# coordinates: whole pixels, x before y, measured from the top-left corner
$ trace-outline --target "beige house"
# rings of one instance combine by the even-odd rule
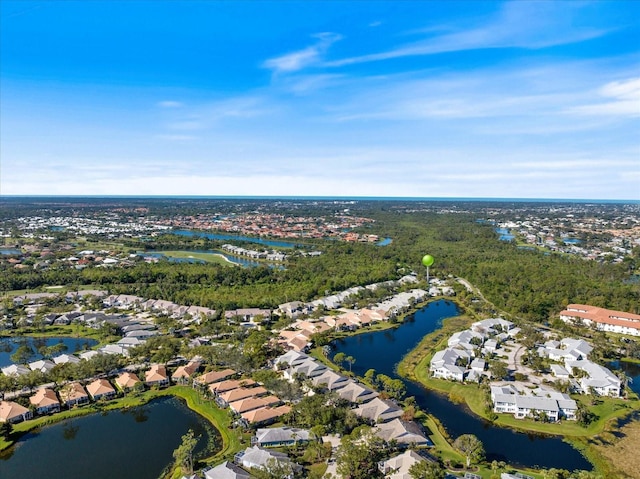
[[[32,412],[27,408],[24,407],[17,403],[10,401],[0,401],[0,422],[16,423],[31,419],[33,416]]]
[[[87,385],[87,390],[92,399],[95,401],[102,399],[108,400],[113,398],[116,394],[115,390],[108,380],[104,379],[96,379],[96,380]]]
[[[74,382],[66,385],[61,389],[59,394],[61,399],[65,405],[69,407],[77,405],[87,404],[89,401],[89,396],[84,387],[80,383]]]
[[[122,392],[126,392],[134,388],[137,384],[142,383],[138,376],[134,373],[128,372],[124,372],[118,376],[115,380],[116,385]]]
[[[160,364],[154,364],[145,374],[145,383],[149,386],[157,386],[161,387],[168,386],[170,382],[165,366]]]
[[[52,389],[46,388],[42,388],[37,390],[35,394],[30,397],[30,402],[36,409],[37,414],[45,414],[59,412],[61,408],[61,405],[56,394]]]

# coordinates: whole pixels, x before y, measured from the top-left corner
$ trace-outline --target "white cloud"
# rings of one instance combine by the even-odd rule
[[[333,43],[342,39],[341,35],[329,32],[313,35],[317,40],[315,44],[301,50],[293,52],[277,57],[266,60],[263,64],[264,67],[272,70],[276,73],[294,72],[310,66],[316,65],[321,61],[324,54]]]
[[[599,96],[611,100],[600,102],[577,106],[567,109],[567,112],[582,115],[606,116],[627,117],[640,117],[640,78],[633,78],[627,80],[610,82],[600,88],[598,92]]]
[[[576,18],[582,5],[577,2],[569,3],[510,1],[503,4],[501,10],[492,18],[474,28],[433,36],[420,41],[402,45],[388,51],[346,58],[325,63],[325,66],[333,67],[405,57],[468,50],[494,48],[517,48],[536,49],[588,40],[606,34],[607,30],[584,27],[577,27]],[[422,30],[428,33],[450,30],[450,27],[435,26]]]

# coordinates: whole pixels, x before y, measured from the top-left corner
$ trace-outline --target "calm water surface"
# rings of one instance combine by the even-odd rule
[[[54,346],[59,343],[63,343],[67,348],[61,354],[71,354],[89,349],[99,343],[96,340],[83,338],[61,337],[48,337],[44,338],[32,337],[26,337],[14,338],[14,337],[0,338],[0,367],[4,367],[13,364],[13,362],[10,357],[23,343],[28,346],[35,352],[30,362],[42,359],[42,355],[38,354],[38,348]]]
[[[0,456],[0,478],[6,479],[45,478],[84,479],[157,479],[163,471],[173,461],[172,452],[181,442],[181,437],[190,429],[201,436],[196,452],[203,452],[208,446],[212,454],[221,443],[217,431],[203,418],[189,409],[180,400],[173,398],[162,398],[138,408],[91,415],[64,421],[23,436],[14,448]]]
[[[178,235],[192,237],[194,236],[217,240],[235,240],[256,243],[267,246],[286,248],[292,248],[296,246],[305,246],[305,245],[289,242],[273,240],[266,240],[261,238],[238,235],[211,233],[200,232],[187,230],[175,230],[171,233]]]
[[[466,407],[453,404],[444,396],[428,390],[419,385],[398,376],[395,370],[397,364],[405,354],[414,348],[424,336],[441,327],[443,319],[459,315],[459,311],[454,303],[441,300],[432,303],[418,311],[396,329],[362,334],[346,338],[335,343],[336,350],[357,359],[353,366],[353,372],[361,377],[370,368],[394,378],[400,378],[406,384],[407,396],[414,396],[420,408],[437,417],[442,423],[453,438],[467,433],[476,435],[483,443],[489,460],[502,460],[514,465],[533,467],[560,468],[569,470],[582,469],[592,470],[591,464],[576,450],[560,439],[516,432],[506,429],[496,427],[472,414]]]

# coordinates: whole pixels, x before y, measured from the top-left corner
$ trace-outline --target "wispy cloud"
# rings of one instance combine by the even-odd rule
[[[610,82],[599,89],[598,94],[605,100],[600,102],[577,106],[567,109],[567,112],[582,115],[607,116],[630,117],[640,117],[640,78],[634,78],[626,80]]]
[[[324,66],[335,67],[368,62],[379,61],[409,56],[428,55],[448,52],[494,48],[518,48],[535,49],[583,41],[604,35],[609,31],[601,28],[577,27],[574,17],[583,5],[577,2],[571,4],[564,1],[561,5],[551,2],[534,2],[512,1],[505,3],[496,15],[485,22],[472,28],[429,37],[420,41],[402,45],[387,51],[363,55],[327,62]],[[447,29],[438,27],[429,27],[425,32],[436,32]]]
[[[314,34],[312,37],[316,39],[315,43],[301,50],[288,53],[284,55],[269,59],[263,63],[263,67],[271,70],[276,73],[294,72],[310,66],[317,65],[321,61],[324,54],[332,44],[342,39],[341,35],[329,32]]]
[[[165,100],[164,101],[160,101],[157,105],[162,108],[179,108],[183,106],[183,103],[178,101],[170,100]]]

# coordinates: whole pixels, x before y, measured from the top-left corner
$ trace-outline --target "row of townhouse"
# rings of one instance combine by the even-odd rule
[[[143,384],[149,387],[162,387],[170,385],[165,365],[155,364],[145,373],[144,383],[134,372],[124,371],[112,380],[116,387],[106,378],[98,378],[84,384],[78,381],[68,383],[61,387],[58,392],[48,387],[39,388],[29,399],[37,415],[50,414],[59,412],[63,406],[69,408],[86,404],[92,401],[108,400],[112,399],[120,392],[125,393]],[[18,422],[30,419],[34,416],[30,410],[14,402],[8,401],[2,401],[0,408],[0,422]]]
[[[206,307],[181,305],[166,300],[146,299],[138,296],[121,294],[122,295],[110,295],[103,300],[103,304],[107,307],[112,307],[124,309],[133,309],[167,315],[177,319],[183,319],[188,315],[196,320],[204,316],[212,316],[216,314],[216,311]]]
[[[634,336],[640,336],[640,315],[627,312],[616,311],[582,304],[569,304],[566,309],[560,312],[559,316],[561,320],[575,324],[581,323],[588,326],[595,326],[598,330]]]
[[[514,324],[501,318],[491,318],[473,323],[469,329],[454,333],[448,340],[446,349],[436,352],[430,362],[430,373],[436,378],[458,381],[478,381],[485,372],[487,361],[477,356],[478,350],[481,354],[490,355],[496,352],[500,347],[501,343],[515,337],[520,331]]]
[[[519,419],[530,417],[539,417],[544,413],[549,421],[555,422],[562,418],[575,421],[578,408],[577,403],[566,394],[550,389],[540,387],[534,390],[522,389],[518,390],[514,385],[491,385],[491,396],[494,406],[494,412],[512,414]]]
[[[363,327],[367,327],[376,322],[383,321],[403,311],[407,310],[416,304],[425,300],[427,296],[426,290],[414,289],[408,292],[401,292],[389,299],[375,305],[371,309],[367,308],[346,311],[338,315],[330,315],[314,320],[297,320],[286,329],[279,332],[279,342],[286,350],[306,351],[311,344],[311,335],[329,330],[342,331],[353,331]],[[302,303],[297,302],[280,305],[279,311],[292,317],[297,317],[289,313],[297,305],[301,308]],[[363,289],[362,287],[350,288],[354,290]]]
[[[321,307],[327,310],[333,310],[342,307],[347,299],[357,295],[366,290],[374,291],[381,287],[393,288],[408,284],[414,284],[419,281],[415,275],[407,275],[396,281],[388,281],[362,286],[357,286],[349,288],[341,292],[326,296],[307,303],[296,301],[280,304],[277,310],[278,313],[295,319],[303,314],[308,314],[316,310]],[[412,302],[406,301],[399,301],[396,303],[384,303],[388,308],[384,310],[387,311],[393,307],[401,307],[410,306]],[[423,298],[429,294],[425,291],[419,290],[414,290],[415,294],[406,296],[406,300],[418,293]],[[404,298],[407,293],[400,293],[400,298]]]
[[[281,399],[273,395],[266,389],[250,379],[230,379],[237,376],[236,370],[228,369],[220,371],[211,371],[194,378],[191,383],[195,388],[206,391],[214,398],[217,405],[223,408],[227,408],[240,417],[240,421],[246,426],[255,426],[269,424],[291,411],[290,407],[283,404]]]
[[[349,378],[344,377],[305,354],[293,351],[289,351],[274,360],[274,369],[281,372],[286,380],[292,381],[299,377],[307,378],[314,387],[328,390],[352,404],[353,412],[374,426],[375,434],[387,442],[394,441],[402,447],[432,445],[418,424],[402,420],[403,410],[393,401],[380,399],[377,392]]]
[[[221,248],[226,251],[230,252],[232,254],[242,256],[246,256],[253,259],[265,259],[271,261],[285,261],[288,257],[287,255],[281,252],[273,250],[271,251],[261,251],[251,250],[229,244],[224,244]]]

